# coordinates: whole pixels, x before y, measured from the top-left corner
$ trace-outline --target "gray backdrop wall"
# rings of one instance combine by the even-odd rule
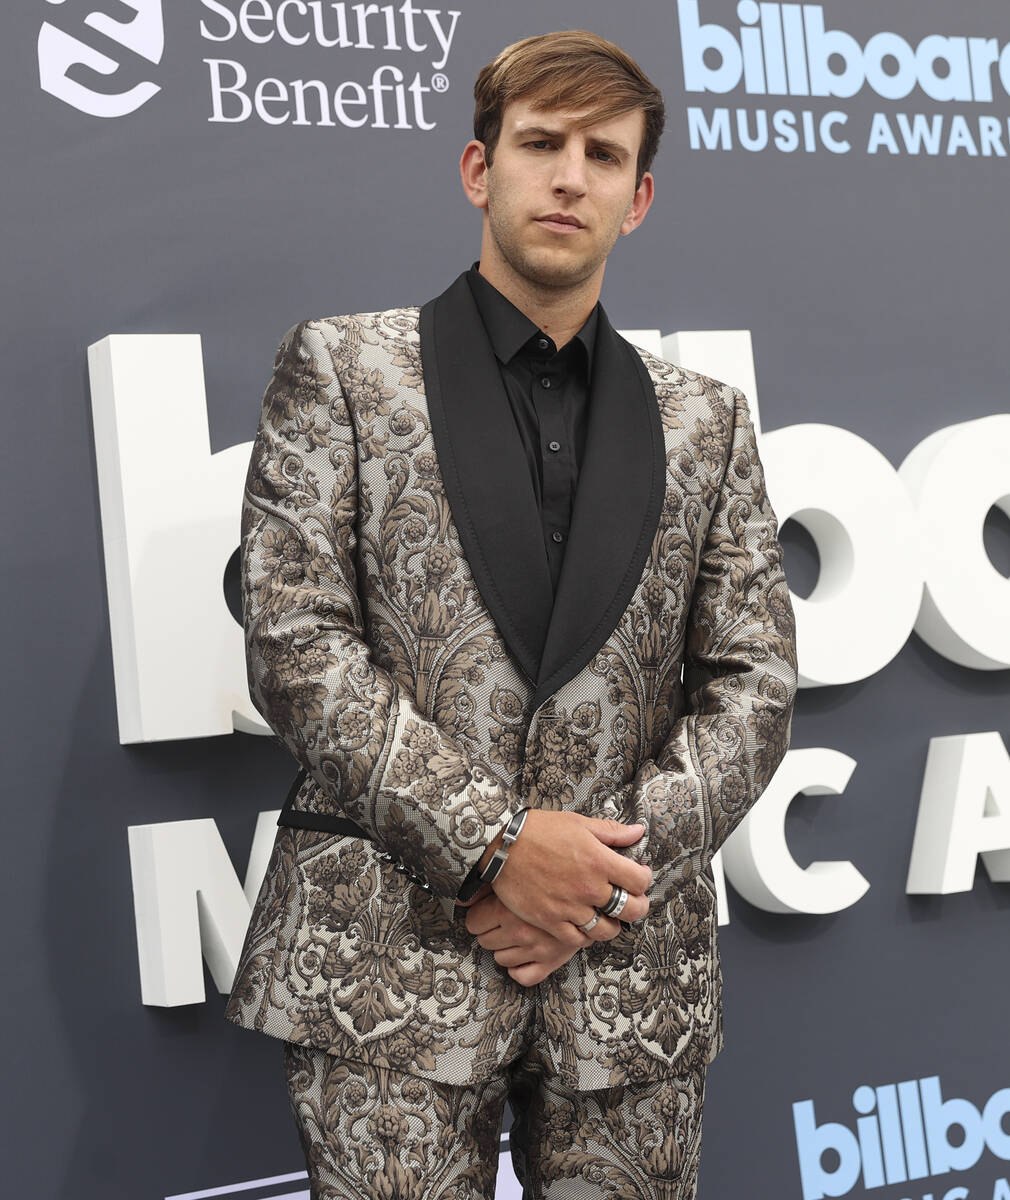
[[[759,97],[742,80],[726,94],[688,92],[675,0],[458,1],[434,12],[449,50],[420,9],[373,15],[350,47],[286,44],[256,2],[242,31],[238,1],[31,0],[5,10],[0,62],[3,145],[5,508],[3,519],[7,821],[3,866],[5,1195],[158,1198],[298,1172],[302,1165],[282,1081],[279,1043],[228,1026],[210,980],[206,1004],[161,1010],[140,1004],[127,832],[129,825],[213,817],[241,873],[258,811],[279,806],[293,767],[277,743],[245,734],[123,747],[118,739],[85,347],[110,333],[202,333],[213,449],[251,439],[278,338],[297,319],[425,301],[476,258],[480,225],[456,182],[475,72],[508,41],[559,27],[589,27],[624,44],[667,95],[670,120],[656,167],[658,201],[644,226],[613,255],[603,295],[618,328],[752,330],[764,430],[810,421],[839,425],[869,440],[894,464],[935,429],[1010,409],[1006,239],[1010,159],[983,141],[979,115],[997,117],[1008,148],[1010,102],[995,70],[993,100],[883,99],[868,83],[849,98]],[[996,729],[1010,741],[1010,673],[957,667],[914,635],[887,668],[861,683],[800,693],[793,747],[833,746],[859,761],[843,802],[799,798],[788,820],[796,860],[853,859],[872,885],[860,903],[832,917],[772,916],[731,895],[731,924],[723,930],[727,1048],[711,1069],[701,1198],[802,1196],[792,1104],[813,1098],[818,1118],[855,1128],[853,1089],[940,1076],[944,1095],[982,1104],[1009,1084],[1010,889],[979,870],[973,891],[944,897],[908,897],[903,890],[929,738]],[[894,31],[913,46],[934,33],[1010,41],[1010,13],[1000,0],[826,0],[824,21],[865,45],[876,33]],[[740,147],[734,114],[758,109],[845,113],[848,151]],[[267,99],[247,117],[235,85],[244,71],[246,96],[263,77],[349,82],[327,123],[276,121],[285,104]],[[997,1198],[1010,1165],[989,1149],[966,1171],[850,1193],[905,1200],[962,1186],[974,1198]],[[875,114],[916,113],[945,118],[939,154],[867,146]],[[792,524],[784,530],[793,591],[808,596],[819,571],[811,541]],[[701,19],[739,35],[759,6],[702,0]],[[1010,522],[994,509],[984,530],[992,563],[1010,576]],[[729,109],[733,146],[707,149],[687,110],[699,106],[717,134],[716,107]],[[129,103],[116,98],[148,81],[159,90],[119,117],[82,111]],[[403,72],[402,112],[393,91],[368,88],[385,63]],[[286,8],[292,39],[312,30],[308,7]],[[135,17],[133,50],[125,33],[85,17],[96,11],[121,23]],[[953,113],[963,114],[976,154],[958,131],[947,154]],[[316,6],[335,39],[341,5]],[[164,48],[157,62],[155,19],[163,8]],[[113,61],[108,75],[87,64],[96,51]]]

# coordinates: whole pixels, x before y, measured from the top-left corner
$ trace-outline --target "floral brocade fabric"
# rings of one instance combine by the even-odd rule
[[[796,683],[795,622],[746,399],[737,390],[639,351],[654,385],[665,443],[665,498],[641,578],[612,631],[584,668],[535,708],[533,685],[515,662],[478,591],[447,501],[424,388],[416,307],[301,323],[284,337],[266,393],[246,484],[242,530],[242,583],[250,691],[261,714],[309,774],[294,801],[300,811],[347,816],[374,836],[368,840],[282,827],[253,911],[226,1015],[237,1024],[335,1055],[448,1083],[484,1080],[511,1054],[537,998],[544,1009],[551,1067],[573,1089],[593,1089],[668,1077],[688,1051],[710,1062],[722,1044],[721,989],[711,857],[766,787],[787,748]],[[524,804],[644,823],[647,833],[626,853],[654,869],[649,916],[611,941],[594,942],[533,990],[518,985],[454,916],[453,897],[511,810]],[[427,892],[379,855],[386,852],[431,887]]]
[[[509,1135],[512,1166],[526,1196],[540,1200],[583,1200],[606,1197],[616,1200],[696,1200],[706,1069],[697,1059],[680,1060],[677,1073],[640,1084],[582,1091],[565,1087],[556,1076],[544,1076],[539,1064],[511,1063],[505,1072],[467,1086],[448,1085],[365,1063],[356,1063],[288,1042],[283,1055],[291,1107],[305,1154],[313,1200],[482,1200],[494,1194],[499,1164],[500,1130],[506,1100],[514,1116]]]

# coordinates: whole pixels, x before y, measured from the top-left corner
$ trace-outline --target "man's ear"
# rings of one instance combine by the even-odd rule
[[[487,206],[487,173],[488,169],[484,143],[472,139],[465,147],[460,160],[460,171],[463,188],[468,200],[475,206],[484,210]]]
[[[647,171],[642,177],[620,229],[621,234],[628,234],[641,223],[651,205],[654,198],[654,177]]]

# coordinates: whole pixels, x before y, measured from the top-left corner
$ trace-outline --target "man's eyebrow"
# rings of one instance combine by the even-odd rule
[[[590,141],[595,148],[604,149],[612,152],[616,155],[625,157],[629,156],[630,152],[627,147],[618,142],[605,139],[591,138]]]
[[[542,126],[521,126],[515,130],[514,137],[519,138],[534,136],[558,139],[565,137],[564,131],[552,130]],[[608,150],[619,156],[627,157],[630,153],[627,147],[618,142],[606,139],[591,137],[590,141],[595,148]]]
[[[520,126],[515,131],[514,136],[519,137],[523,137],[535,135],[540,137],[559,138],[564,136],[563,132],[558,130],[551,130],[541,126]]]

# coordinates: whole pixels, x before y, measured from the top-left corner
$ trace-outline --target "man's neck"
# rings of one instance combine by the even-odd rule
[[[479,266],[479,273],[525,315],[550,337],[559,349],[568,343],[583,326],[599,299],[603,272],[602,268],[587,280],[568,288],[552,288],[539,285],[519,275],[506,264],[482,254]]]

